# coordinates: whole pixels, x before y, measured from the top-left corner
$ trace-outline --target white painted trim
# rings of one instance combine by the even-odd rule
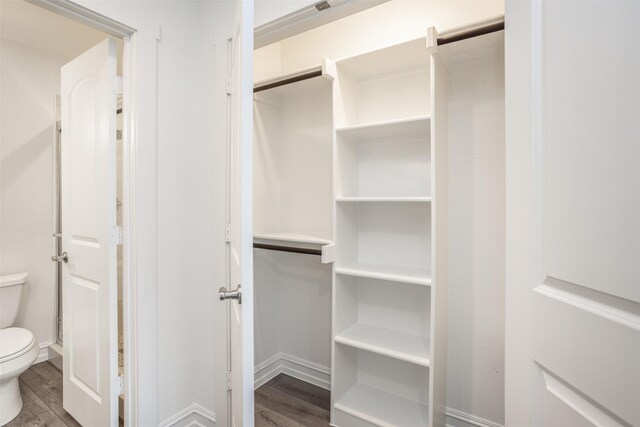
[[[254,374],[254,389],[256,389],[282,373],[320,387],[329,390],[331,386],[331,372],[330,368],[323,366],[289,355],[282,353],[278,353],[255,367]]]
[[[123,38],[134,33],[133,29],[112,19],[108,18],[69,0],[27,0],[28,2],[40,7],[44,8],[56,14],[90,26],[96,29],[116,37]]]
[[[326,389],[331,389],[331,371],[329,368],[289,355],[283,354],[281,358],[282,361],[283,373],[293,377]]]
[[[193,427],[207,427],[215,425],[216,421],[216,417],[215,413],[195,403],[165,420],[159,424],[159,427],[176,427],[180,426]]]
[[[504,427],[503,425],[489,421],[473,415],[451,408],[447,408],[446,411],[447,418],[447,422],[446,427]],[[342,427],[332,423],[329,425],[332,427]]]
[[[447,422],[447,427],[452,427],[452,421],[455,425],[460,426],[462,421],[464,427],[503,427],[503,425],[499,424],[465,412],[448,407],[446,410]]]
[[[60,344],[56,343],[50,343],[49,346],[50,355],[49,358],[52,358],[51,352],[55,353],[54,357],[62,357],[63,355],[63,348]]]
[[[36,364],[44,362],[48,360],[49,360],[49,348],[52,343],[48,342],[44,342],[46,343],[40,343],[39,346],[39,353],[36,359],[33,364]]]
[[[258,388],[277,376],[278,374],[282,373],[281,363],[280,359],[282,354],[275,354],[275,355],[266,360],[255,367],[254,372],[254,389]]]

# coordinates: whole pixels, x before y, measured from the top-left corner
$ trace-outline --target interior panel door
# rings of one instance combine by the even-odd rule
[[[636,126],[640,112],[640,25],[640,2],[523,2],[507,2],[506,16],[507,172],[506,383],[506,426],[640,426],[640,262],[640,140]]]
[[[64,331],[63,406],[82,426],[117,426],[117,412],[117,280],[116,271],[117,265],[115,233],[116,223],[116,42],[108,38],[61,68],[61,106],[62,140],[61,175],[62,195],[62,248],[68,255],[68,262],[63,264],[63,327]]]
[[[253,2],[238,1],[232,26],[233,32],[227,41],[228,59],[227,113],[228,117],[227,143],[229,155],[228,179],[229,185],[228,203],[229,227],[227,251],[229,264],[227,290],[241,289],[241,299],[227,299],[229,319],[229,373],[230,424],[234,427],[249,426],[254,425],[253,412],[254,355],[253,350],[253,284],[252,181],[253,88]]]

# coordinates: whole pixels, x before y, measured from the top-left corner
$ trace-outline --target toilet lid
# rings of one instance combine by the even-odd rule
[[[30,350],[35,341],[35,338],[31,331],[21,328],[11,327],[0,330],[0,363],[20,356]]]

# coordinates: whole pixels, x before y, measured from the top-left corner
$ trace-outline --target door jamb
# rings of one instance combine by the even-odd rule
[[[136,299],[137,292],[136,273],[137,261],[134,230],[136,222],[135,177],[136,176],[138,136],[138,92],[136,52],[137,33],[135,29],[67,0],[27,0],[28,2],[96,29],[123,40],[122,89],[123,125],[123,216],[122,233],[123,255],[123,343],[125,347],[124,358],[125,374],[123,379],[124,407],[124,420],[126,426],[133,427],[137,425],[138,417],[138,392],[139,388],[137,370],[138,351],[137,344],[138,321],[137,314],[138,305]]]

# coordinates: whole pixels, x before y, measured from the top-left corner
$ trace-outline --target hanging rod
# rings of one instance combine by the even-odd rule
[[[301,74],[288,77],[279,80],[254,87],[253,93],[255,93],[274,88],[294,83],[301,81],[323,76],[322,69],[318,69]]]
[[[315,249],[305,248],[286,246],[274,245],[258,243],[254,243],[253,246],[254,249],[260,249],[276,251],[295,253],[305,254],[312,255],[321,255],[322,253],[320,249]]]
[[[492,23],[484,26],[478,27],[448,35],[437,39],[437,45],[440,46],[484,35],[504,30],[505,26],[504,20],[500,20],[502,21]]]

